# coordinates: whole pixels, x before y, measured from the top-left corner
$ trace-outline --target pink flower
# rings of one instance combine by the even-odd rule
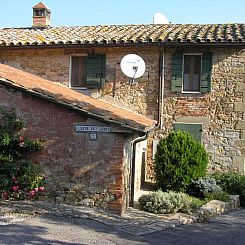
[[[19,139],[19,141],[24,141],[24,137],[22,136],[20,136]]]
[[[8,192],[4,191],[2,194],[2,197],[5,198],[8,196]]]
[[[29,192],[30,196],[35,196],[35,190],[33,190]]]
[[[39,189],[38,188],[34,188],[35,192],[38,192]]]
[[[45,190],[45,188],[43,187],[39,187],[39,191],[44,192]]]
[[[15,192],[17,192],[19,188],[19,186],[12,186],[12,190]]]

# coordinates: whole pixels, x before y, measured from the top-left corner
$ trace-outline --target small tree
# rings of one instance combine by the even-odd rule
[[[208,157],[207,153],[205,149],[201,144],[196,141],[187,133],[180,131],[175,132],[171,132],[167,137],[163,139],[159,142],[155,156],[155,174],[157,187],[162,189],[164,191],[172,190],[175,191],[181,191],[185,192],[187,188],[193,179],[204,176],[206,172],[208,161]]]
[[[7,110],[0,106],[0,199],[23,199],[37,196],[44,191],[44,178],[41,174],[40,176],[37,166],[33,165],[29,160],[30,154],[37,151],[41,149],[41,140],[33,140],[23,136],[21,133],[21,130],[24,126],[22,122],[17,118],[14,110]]]

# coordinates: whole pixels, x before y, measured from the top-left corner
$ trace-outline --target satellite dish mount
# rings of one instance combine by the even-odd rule
[[[129,54],[125,56],[122,59],[120,64],[122,72],[128,77],[132,79],[131,80],[130,83],[134,83],[136,78],[138,78],[142,76],[144,74],[145,70],[145,63],[143,59],[139,56],[135,54]]]

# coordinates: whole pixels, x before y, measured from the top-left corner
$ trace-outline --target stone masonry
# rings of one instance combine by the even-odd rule
[[[97,135],[98,141],[90,141],[88,133],[76,133],[73,128],[75,123],[82,123],[86,125],[111,126],[91,118],[60,105],[49,102],[34,96],[28,93],[16,90],[7,86],[0,85],[0,100],[1,106],[8,108],[15,108],[18,117],[24,121],[25,125],[22,134],[33,138],[40,138],[44,139],[44,146],[41,152],[35,153],[33,160],[37,161],[42,167],[42,174],[45,175],[48,185],[47,196],[52,202],[95,206],[120,214],[125,210],[127,203],[127,193],[124,187],[125,177],[129,175],[126,171],[129,165],[127,156],[130,142],[130,135],[118,132],[102,133]]]
[[[245,51],[240,48],[219,48],[214,46],[203,48],[186,48],[180,49],[184,52],[199,52],[210,51],[213,55],[213,64],[212,71],[211,92],[204,94],[179,94],[171,92],[172,60],[172,55],[175,51],[175,48],[164,48],[164,95],[162,112],[163,128],[158,131],[155,138],[165,137],[170,130],[171,132],[173,122],[198,123],[203,123],[202,141],[209,153],[210,157],[209,172],[220,171],[224,172],[234,170],[244,174],[245,144]],[[159,55],[162,51],[162,47],[152,46],[144,46],[136,45],[132,47],[83,48],[75,49],[70,48],[50,49],[3,49],[0,50],[0,61],[7,64],[14,66],[43,77],[63,84],[69,87],[69,77],[70,55],[74,54],[91,53],[106,54],[106,84],[101,90],[84,90],[83,92],[92,96],[126,108],[156,120],[158,119],[159,68]],[[139,55],[145,60],[146,66],[146,71],[143,77],[139,78],[135,84],[130,84],[129,79],[123,75],[120,69],[120,62],[123,56],[129,53],[134,53]],[[146,168],[146,178],[149,182],[154,178],[152,164],[152,138],[148,143],[148,162]]]

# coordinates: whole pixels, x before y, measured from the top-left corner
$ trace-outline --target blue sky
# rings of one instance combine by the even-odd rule
[[[245,23],[245,0],[43,0],[44,3],[51,9],[52,13],[51,17],[52,21],[52,26],[65,26],[121,24],[147,24],[152,23],[153,15],[158,12],[162,13],[173,23]],[[1,7],[0,24],[0,28],[9,27],[29,27],[32,23],[32,7],[40,0],[12,0],[4,1],[2,0]]]

